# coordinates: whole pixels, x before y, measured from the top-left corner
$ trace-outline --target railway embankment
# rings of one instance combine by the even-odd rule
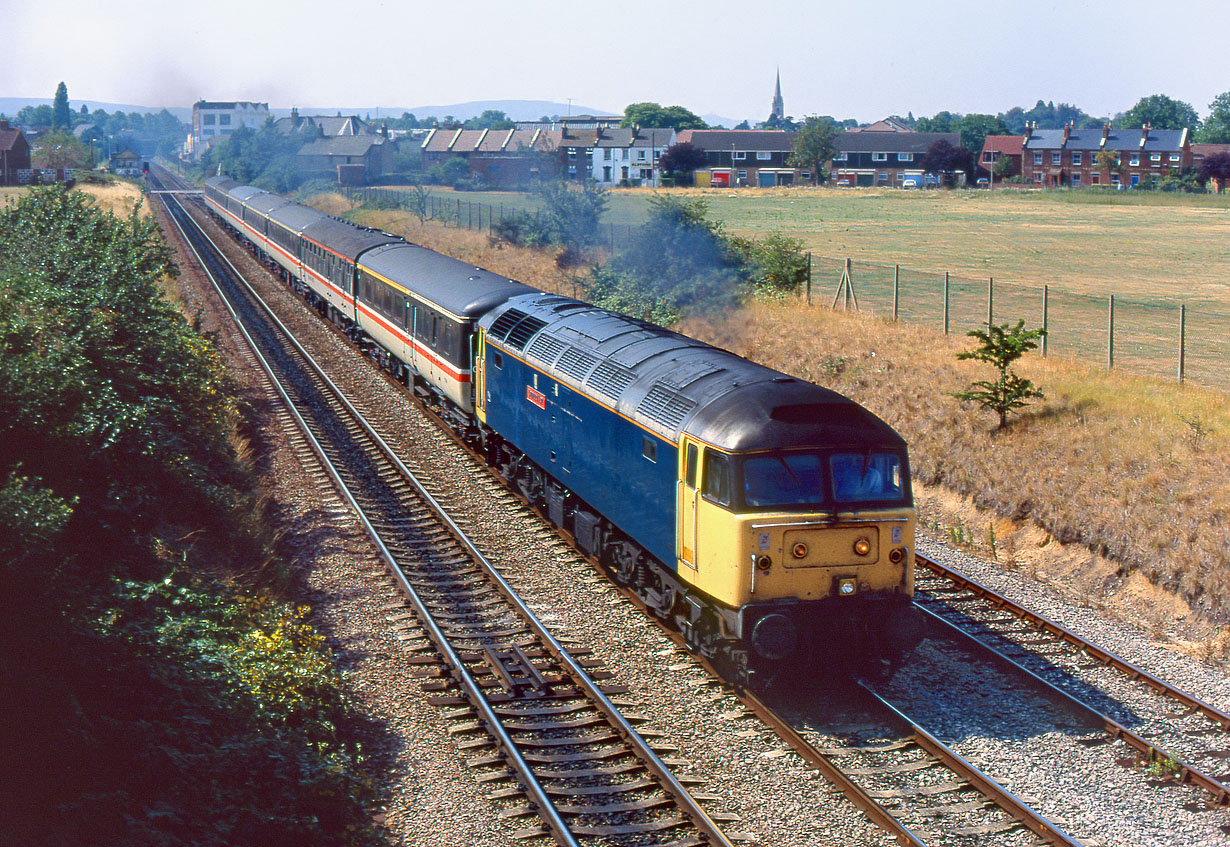
[[[1026,357],[1018,370],[1043,390],[1045,398],[1015,416],[1007,430],[996,432],[993,416],[958,401],[951,395],[987,375],[974,363],[955,360],[970,340],[865,314],[834,312],[799,300],[775,303],[752,302],[736,312],[687,319],[679,330],[757,361],[841,391],[877,413],[902,433],[910,444],[922,528],[933,537],[983,555],[1009,569],[1053,586],[1080,604],[1142,628],[1148,635],[1216,665],[1230,662],[1230,418],[1223,391],[1113,373],[1057,358]],[[319,206],[548,290],[585,298],[578,272],[559,268],[552,254],[493,243],[486,235],[419,220],[408,213],[350,208],[344,198],[326,195],[313,201]]]
[[[48,188],[29,192],[0,212],[0,599],[0,674],[7,696],[5,768],[12,778],[1,802],[6,839],[15,843],[220,844],[292,839],[301,844],[376,843],[368,801],[373,797],[361,746],[379,731],[363,725],[329,651],[304,609],[291,602],[294,576],[283,564],[248,439],[252,412],[203,336],[161,295],[172,257],[152,221],[138,216],[114,216],[81,193]]]

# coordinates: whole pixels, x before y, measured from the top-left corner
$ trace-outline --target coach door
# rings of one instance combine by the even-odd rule
[[[697,514],[700,454],[701,450],[699,443],[685,435],[680,453],[680,461],[677,506],[677,547],[679,558],[684,565],[696,569]]]

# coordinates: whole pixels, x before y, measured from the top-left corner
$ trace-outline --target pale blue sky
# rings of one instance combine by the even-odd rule
[[[573,102],[618,112],[629,102],[647,100],[731,117],[761,119],[768,115],[775,71],[779,65],[788,115],[829,114],[869,121],[893,113],[996,112],[1042,99],[1070,102],[1099,117],[1127,109],[1143,96],[1160,92],[1191,103],[1203,117],[1213,96],[1230,89],[1230,53],[1223,40],[1230,27],[1230,1],[1214,0],[1163,3],[1138,0],[996,4],[970,0],[821,2],[712,0],[697,3],[599,2],[360,0],[328,4],[314,0],[222,0],[200,3],[154,3],[143,0],[0,0],[0,27],[7,55],[0,71],[0,96],[50,97],[60,79],[68,84],[70,98],[150,105],[189,105],[197,99],[268,101],[272,106],[400,107],[490,99],[535,99]]]

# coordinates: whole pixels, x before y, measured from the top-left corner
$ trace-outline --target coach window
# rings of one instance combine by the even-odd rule
[[[730,470],[728,457],[709,448],[706,448],[704,462],[703,493],[706,498],[722,505],[730,506]]]

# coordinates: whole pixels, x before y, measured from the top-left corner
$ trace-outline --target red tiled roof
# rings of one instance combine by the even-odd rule
[[[1023,152],[1024,136],[1013,136],[1004,135],[1000,136],[987,136],[984,141],[983,152],[996,152],[1006,155],[1022,156]]]

